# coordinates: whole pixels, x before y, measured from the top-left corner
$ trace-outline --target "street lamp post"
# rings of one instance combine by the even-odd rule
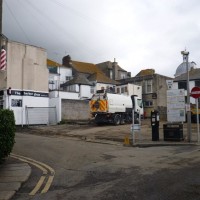
[[[191,117],[190,102],[190,95],[189,80],[189,71],[188,62],[189,52],[185,51],[181,51],[181,53],[183,56],[183,60],[187,59],[186,60],[186,64],[187,76],[187,104],[186,108],[187,112],[187,134],[188,142],[191,142]]]

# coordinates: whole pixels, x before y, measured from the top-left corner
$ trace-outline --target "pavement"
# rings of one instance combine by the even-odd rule
[[[31,167],[26,163],[20,162],[16,160],[9,157],[6,160],[3,164],[0,165],[0,200],[8,200],[12,198],[16,192],[17,191],[18,191],[23,183],[28,180],[29,177],[31,173]]]
[[[141,131],[135,131],[135,136],[133,141],[130,131],[126,132],[123,132],[125,126],[120,126],[117,130],[109,133],[102,131],[99,133],[95,133],[93,128],[89,129],[84,132],[83,129],[81,132],[79,129],[73,130],[68,126],[63,127],[65,131],[61,130],[59,132],[56,126],[55,132],[51,131],[55,128],[51,126],[48,130],[48,127],[37,127],[33,129],[28,129],[28,133],[29,132],[33,134],[37,134],[38,132],[42,135],[46,135],[46,133],[53,135],[58,135],[76,138],[77,139],[85,140],[87,142],[94,142],[99,143],[119,145],[123,144],[126,146],[142,147],[163,146],[171,146],[178,145],[176,146],[191,145],[198,145],[196,137],[195,129],[196,131],[196,125],[193,125],[192,129],[193,131],[193,137],[195,140],[189,143],[187,141],[186,132],[186,123],[183,129],[184,135],[183,139],[179,141],[164,141],[163,134],[163,124],[161,124],[159,128],[159,132],[160,137],[158,141],[152,141],[152,131],[151,126],[147,123],[143,122],[142,126]],[[26,163],[22,162],[10,157],[4,163],[0,165],[0,200],[7,200],[11,199],[25,181],[27,181],[31,173],[31,167]],[[66,131],[66,127],[69,127],[70,131]]]

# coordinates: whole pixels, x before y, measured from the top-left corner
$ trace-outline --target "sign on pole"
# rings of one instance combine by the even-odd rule
[[[166,80],[167,85],[168,89],[172,89],[173,85],[173,80]]]
[[[185,90],[183,89],[169,89],[171,90],[167,90],[167,121],[170,122],[184,122],[185,120]]]
[[[191,95],[194,99],[195,97],[195,99],[200,97],[200,87],[193,87],[191,91]]]

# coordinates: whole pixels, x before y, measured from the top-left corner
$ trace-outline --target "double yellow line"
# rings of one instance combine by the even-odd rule
[[[53,181],[55,173],[54,169],[47,165],[43,163],[30,158],[14,154],[10,154],[12,155],[10,156],[14,158],[30,164],[33,165],[38,168],[43,172],[43,174],[40,178],[38,182],[34,188],[29,194],[30,195],[35,195],[41,188],[43,185],[43,188],[40,193],[46,193],[49,189]]]

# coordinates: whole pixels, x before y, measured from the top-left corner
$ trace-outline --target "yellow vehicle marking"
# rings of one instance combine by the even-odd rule
[[[90,102],[90,108],[92,112],[103,111],[101,112],[106,112],[108,108],[107,107],[108,103],[107,105],[107,100],[92,100]],[[96,108],[94,105],[96,101],[98,101],[99,105],[99,108]]]

